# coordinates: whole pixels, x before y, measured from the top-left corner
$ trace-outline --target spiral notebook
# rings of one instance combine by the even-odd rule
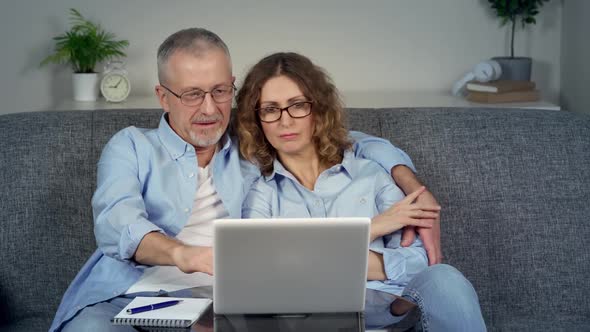
[[[212,299],[202,298],[185,298],[163,297],[136,297],[111,320],[114,325],[127,325],[151,327],[189,327],[201,316],[212,303]],[[173,300],[182,300],[181,303],[169,307],[133,314],[127,313],[127,309],[153,304],[161,302],[171,301]]]

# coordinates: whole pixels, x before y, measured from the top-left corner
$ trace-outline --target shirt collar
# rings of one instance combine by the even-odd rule
[[[164,113],[161,118],[158,128],[158,134],[163,144],[174,160],[183,156],[188,151],[194,151],[194,147],[182,139],[170,126],[167,119],[167,113]],[[220,140],[220,151],[223,155],[227,154],[230,150],[232,142],[227,133],[225,133]]]
[[[292,176],[290,172],[285,169],[278,159],[279,158],[275,158],[273,162],[273,170],[271,174],[267,176],[264,176],[265,180],[268,182],[274,179],[277,174],[283,176]]]
[[[354,160],[356,158],[351,150],[345,150],[344,155],[342,163],[333,167],[340,167],[348,173],[350,177],[355,178],[357,175],[359,171],[358,167],[358,163],[355,163]],[[340,168],[336,168],[337,171],[340,171]]]
[[[341,171],[345,171],[350,177],[354,178],[357,174],[359,170],[358,169],[357,163],[354,163],[355,156],[351,150],[345,150],[342,162],[333,166],[326,171],[333,172],[337,173]],[[273,180],[276,175],[285,177],[289,177],[295,179],[295,177],[286,169],[284,167],[278,159],[277,157],[273,162],[273,172],[269,175],[264,177],[267,182]]]

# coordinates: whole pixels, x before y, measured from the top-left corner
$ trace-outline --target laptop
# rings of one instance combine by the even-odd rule
[[[214,271],[213,304],[215,314],[281,314],[347,312],[358,312],[364,310],[368,258],[370,218],[289,218],[287,219],[219,219],[214,221]]]

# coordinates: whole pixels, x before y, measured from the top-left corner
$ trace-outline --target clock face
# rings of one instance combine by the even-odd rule
[[[130,83],[128,79],[125,75],[118,73],[110,73],[105,75],[101,81],[101,85],[100,86],[102,94],[107,101],[114,102],[120,102],[124,100],[128,97],[130,90]]]

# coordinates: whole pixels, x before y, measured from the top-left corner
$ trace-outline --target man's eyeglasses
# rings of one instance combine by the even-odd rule
[[[231,100],[233,96],[236,89],[234,85],[220,85],[216,87],[209,91],[205,91],[200,89],[195,89],[183,92],[180,95],[171,90],[171,89],[160,83],[161,86],[167,90],[176,97],[180,99],[181,103],[186,106],[197,106],[201,105],[207,93],[210,93],[211,96],[216,103],[223,103]]]
[[[259,116],[259,119],[263,122],[269,123],[278,121],[282,117],[283,111],[287,111],[287,112],[291,118],[302,118],[308,116],[311,112],[313,102],[309,101],[303,101],[301,102],[297,102],[293,104],[283,108],[272,106],[264,107],[256,109]]]

